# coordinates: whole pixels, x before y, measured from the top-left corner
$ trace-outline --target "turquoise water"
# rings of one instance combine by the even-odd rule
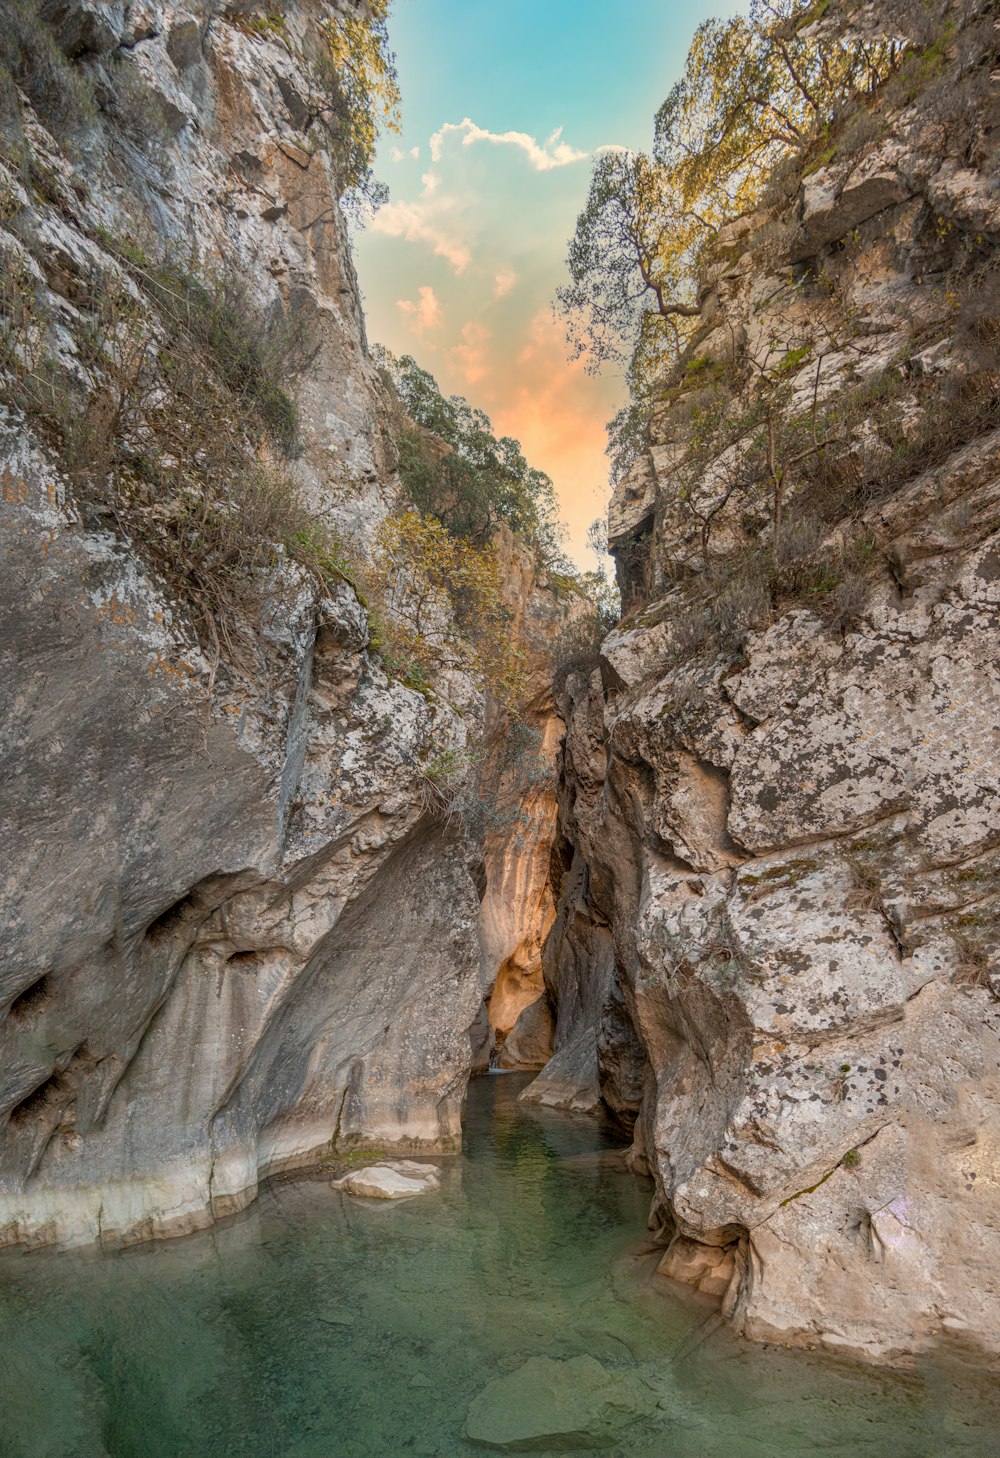
[[[478,1079],[470,1088],[466,1154],[444,1166],[441,1191],[398,1204],[358,1202],[315,1180],[273,1183],[241,1218],[196,1237],[109,1256],[9,1256],[0,1261],[0,1454],[8,1458],[342,1458],[485,1454],[463,1436],[468,1403],[487,1383],[535,1356],[594,1356],[609,1370],[636,1370],[665,1395],[653,1416],[622,1430],[615,1447],[586,1451],[626,1458],[929,1458],[1000,1453],[1000,1410],[990,1379],[941,1366],[903,1377],[811,1355],[752,1347],[719,1330],[705,1336],[706,1308],[650,1291],[642,1259],[631,1253],[644,1230],[650,1187],[615,1168],[613,1136],[587,1120],[517,1105],[521,1076]]]

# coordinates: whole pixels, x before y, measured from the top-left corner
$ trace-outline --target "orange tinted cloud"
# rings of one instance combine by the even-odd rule
[[[422,334],[430,329],[441,327],[443,321],[440,303],[432,286],[425,285],[418,288],[418,296],[416,301],[404,299],[396,300],[396,306],[408,319],[411,327],[415,333]]]
[[[477,384],[486,378],[491,368],[488,347],[492,339],[492,331],[479,321],[473,320],[464,325],[461,332],[461,343],[453,347],[449,352],[452,361],[467,386]]]
[[[515,435],[521,442],[526,458],[553,478],[574,554],[582,560],[582,546],[589,523],[603,513],[606,494],[605,424],[611,403],[607,385],[587,375],[581,361],[567,362],[563,327],[553,319],[550,309],[539,310],[529,322],[525,341],[512,363],[497,361],[489,390],[496,402],[491,416],[498,433]]]
[[[428,245],[434,254],[444,258],[458,275],[467,268],[472,258],[461,198],[441,191],[439,176],[430,170],[422,178],[423,189],[415,200],[390,202],[379,209],[371,223],[372,232]]]

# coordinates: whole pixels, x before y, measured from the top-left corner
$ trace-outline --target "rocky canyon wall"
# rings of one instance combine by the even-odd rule
[[[480,917],[482,976],[486,994],[485,1017],[477,1064],[480,1069],[493,1060],[505,1069],[540,1067],[552,1053],[553,1017],[543,975],[542,951],[555,917],[554,855],[557,851],[558,786],[555,772],[558,748],[566,727],[553,699],[553,675],[560,642],[591,609],[585,597],[568,581],[556,584],[512,534],[504,531],[499,541],[512,618],[511,631],[524,659],[524,685],[515,723],[510,714],[497,713],[487,725],[487,772],[483,778],[486,818],[483,836],[485,888]]]
[[[1000,419],[997,415],[1000,215],[997,199],[996,31],[988,7],[966,7],[906,95],[886,89],[846,131],[834,128],[765,207],[724,227],[702,272],[699,331],[649,421],[647,446],[611,502],[610,533],[627,613],[596,659],[571,673],[558,702],[566,722],[560,814],[566,872],[545,966],[557,1012],[556,1054],[526,1095],[573,1107],[603,1101],[636,1126],[632,1157],[657,1183],[651,1224],[665,1247],[660,1270],[720,1299],[724,1313],[745,1335],[893,1362],[950,1339],[996,1354],[1000,1348],[998,1213],[998,852],[1000,848]]]
[[[428,797],[428,764],[440,754],[465,755],[481,733],[482,697],[454,674],[447,697],[390,679],[372,643],[366,608],[345,572],[278,546],[254,566],[253,628],[228,609],[241,585],[226,554],[233,517],[247,520],[251,552],[275,530],[269,444],[255,435],[262,485],[234,444],[249,437],[249,394],[271,424],[284,396],[265,396],[229,314],[219,315],[235,354],[186,388],[192,315],[231,290],[256,330],[300,333],[287,378],[297,406],[296,439],[280,465],[312,515],[285,535],[310,549],[312,525],[361,545],[401,498],[378,375],[370,364],[334,164],[309,123],[318,103],[309,59],[329,10],[318,3],[286,7],[283,19],[213,4],[75,2],[45,9],[67,60],[56,63],[32,31],[20,94],[8,108],[0,189],[7,378],[16,382],[0,418],[2,553],[3,960],[0,975],[0,1243],[117,1241],[188,1231],[246,1204],[263,1176],[338,1147],[454,1151],[471,1059],[469,1030],[482,1003],[476,864],[465,835]],[[48,65],[69,99],[82,86],[87,108],[68,147],[33,67]],[[114,447],[119,490],[107,493],[97,448]],[[498,957],[538,935],[540,912],[530,928],[510,928]],[[178,568],[170,544],[202,556]],[[210,591],[222,594],[223,613],[203,612]]]

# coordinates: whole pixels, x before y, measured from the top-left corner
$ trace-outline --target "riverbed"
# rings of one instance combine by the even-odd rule
[[[534,1449],[633,1458],[859,1458],[934,1458],[995,1455],[1000,1411],[992,1380],[944,1358],[906,1375],[870,1369],[816,1354],[753,1346],[720,1329],[709,1308],[647,1278],[656,1258],[640,1254],[652,1186],[623,1171],[620,1140],[609,1125],[519,1104],[522,1075],[475,1079],[469,1090],[464,1155],[442,1162],[441,1188],[404,1203],[366,1202],[335,1191],[324,1178],[274,1181],[244,1215],[198,1236],[114,1254],[7,1254],[0,1262],[0,1453],[5,1458],[378,1458],[412,1454],[459,1458],[491,1451],[465,1436],[469,1405],[512,1392],[543,1357],[564,1363],[592,1357],[622,1390],[645,1392],[640,1410],[613,1409],[612,1428]]]

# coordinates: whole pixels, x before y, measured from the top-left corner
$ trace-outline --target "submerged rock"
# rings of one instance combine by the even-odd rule
[[[567,1451],[605,1446],[626,1426],[656,1408],[657,1396],[633,1371],[607,1370],[591,1356],[581,1356],[561,1361],[546,1357],[532,1357],[514,1372],[491,1381],[469,1406],[466,1433],[473,1441],[508,1452],[527,1451],[539,1448]]]

